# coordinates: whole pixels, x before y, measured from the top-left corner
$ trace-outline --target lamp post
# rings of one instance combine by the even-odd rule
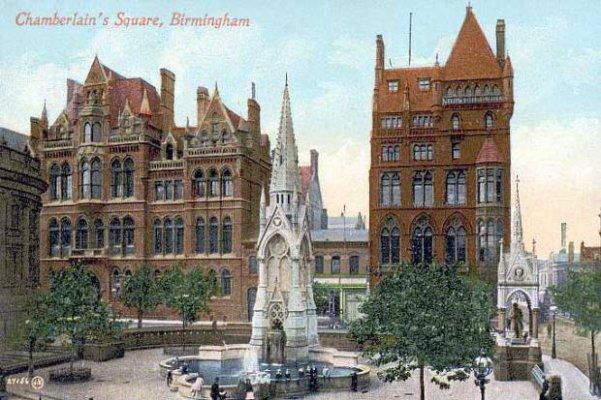
[[[484,352],[485,351],[481,350],[480,354],[474,361],[473,372],[476,379],[475,384],[480,387],[481,395],[481,399],[485,400],[485,385],[489,380],[485,378],[492,373],[493,368],[493,364],[492,360],[488,357],[486,357]]]
[[[551,355],[552,359],[556,359],[556,322],[557,306],[552,306],[551,305],[550,310],[552,314],[552,351]]]

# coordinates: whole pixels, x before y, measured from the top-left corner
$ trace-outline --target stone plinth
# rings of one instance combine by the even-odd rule
[[[501,381],[530,380],[532,368],[537,364],[543,369],[542,355],[539,343],[537,339],[531,339],[527,342],[519,342],[513,343],[512,341],[498,335],[496,343],[496,359],[494,367],[494,373],[495,379]]]

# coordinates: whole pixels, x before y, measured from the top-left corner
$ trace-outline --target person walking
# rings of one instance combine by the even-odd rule
[[[219,392],[220,394],[219,385],[219,377],[216,377],[214,382],[211,387],[210,396],[211,396],[211,400],[219,400]]]
[[[170,387],[172,383],[173,379],[173,377],[172,370],[168,370],[167,373],[166,382],[168,387]]]
[[[204,384],[204,380],[202,376],[203,375],[199,375],[194,382],[191,387],[191,391],[194,399],[197,399],[202,397],[202,391]]]
[[[245,387],[246,397],[245,395],[245,400],[254,400],[255,398],[253,388],[250,379],[246,379]]]
[[[351,376],[351,389],[353,392],[357,392],[358,382],[358,377],[356,372],[353,372]]]

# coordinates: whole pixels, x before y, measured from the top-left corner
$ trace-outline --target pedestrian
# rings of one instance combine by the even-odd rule
[[[544,379],[541,390],[540,397],[539,395],[539,400],[547,400],[547,399],[546,395],[549,388],[549,383],[547,379]]]
[[[358,380],[357,373],[355,372],[353,372],[351,376],[351,389],[353,392],[357,392]]]
[[[172,383],[173,379],[172,370],[168,370],[167,373],[166,381],[168,388]]]
[[[552,334],[552,327],[551,323],[548,323],[546,328],[547,332],[548,338],[551,338]]]
[[[255,399],[252,385],[250,379],[246,379],[246,386],[245,390],[246,394],[245,400],[253,400]]]
[[[202,375],[199,375],[194,382],[191,387],[191,392],[194,398],[196,399],[201,397],[202,395],[202,391],[204,383],[204,379],[203,379]]]
[[[219,400],[219,395],[220,391],[219,384],[219,377],[216,377],[214,382],[211,387],[210,396],[211,396],[211,400]]]

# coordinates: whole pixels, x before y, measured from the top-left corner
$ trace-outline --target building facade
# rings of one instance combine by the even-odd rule
[[[513,71],[510,59],[505,53],[505,22],[498,19],[496,27],[496,55],[492,50],[472,10],[468,6],[465,18],[446,64],[424,67],[386,68],[384,42],[380,34],[376,41],[376,58],[371,137],[370,198],[369,223],[372,277],[374,283],[393,265],[403,261],[459,264],[488,280],[496,281],[500,238],[508,244],[510,236],[510,122],[513,111]]]
[[[0,128],[0,348],[12,327],[23,317],[23,309],[26,296],[39,285],[40,271],[39,244],[39,219],[42,206],[41,196],[47,186],[41,177],[40,161],[31,154],[27,136],[4,128]]]
[[[245,119],[230,109],[222,101],[216,84],[212,94],[204,87],[197,88],[197,117],[195,125],[176,126],[174,119],[175,74],[162,68],[160,91],[140,78],[127,78],[108,68],[95,57],[84,83],[67,80],[67,106],[51,124],[46,114],[31,120],[32,149],[40,156],[43,174],[50,187],[44,197],[40,221],[41,233],[40,245],[42,282],[47,284],[52,274],[66,268],[76,260],[88,265],[104,298],[125,314],[118,302],[124,278],[144,264],[152,265],[157,275],[176,264],[188,268],[200,266],[211,272],[221,283],[221,296],[212,300],[210,306],[214,316],[247,321],[252,313],[249,288],[255,286],[258,278],[254,250],[259,230],[259,206],[261,187],[267,185],[271,169],[270,146],[267,135],[261,134],[260,106],[256,100],[254,84]],[[173,316],[170,310],[159,309],[155,316]]]

